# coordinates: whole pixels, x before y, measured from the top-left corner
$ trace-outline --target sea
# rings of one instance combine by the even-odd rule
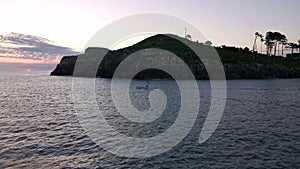
[[[152,168],[291,168],[295,169],[300,168],[300,79],[226,80],[227,88],[226,104],[220,121],[216,129],[208,140],[203,143],[198,142],[200,133],[210,108],[211,100],[211,88],[209,79],[196,81],[199,89],[191,89],[200,94],[200,106],[194,123],[188,134],[177,144],[168,150],[149,157],[131,157],[121,156],[110,151],[90,136],[83,127],[76,108],[78,100],[74,99],[74,77],[60,76],[50,76],[48,71],[16,72],[8,72],[2,71],[0,75],[0,168]],[[111,95],[111,79],[93,78],[95,89],[95,100],[100,111],[107,120],[108,124],[124,136],[146,138],[154,137],[170,128],[178,116],[182,101],[177,82],[173,80],[133,80],[130,85],[130,98],[132,106],[141,111],[151,109],[151,104],[148,98],[151,88],[163,91],[166,95],[167,101],[162,114],[156,120],[146,123],[132,122],[121,115],[115,105]],[[92,79],[76,77],[76,81],[88,83]],[[106,138],[101,136],[102,142],[111,142],[109,134]],[[147,88],[135,88],[135,86],[147,86]],[[81,98],[82,103],[89,99]]]

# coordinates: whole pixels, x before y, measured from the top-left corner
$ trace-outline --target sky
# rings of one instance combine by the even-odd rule
[[[251,48],[254,38],[254,33],[258,31],[264,34],[268,31],[279,31],[283,33],[287,36],[289,41],[296,42],[300,39],[300,28],[299,15],[300,0],[191,0],[121,0],[43,0],[0,0],[0,20],[1,24],[0,31],[0,70],[8,70],[53,69],[62,56],[82,53],[87,42],[96,32],[105,26],[117,20],[134,14],[151,13],[157,13],[166,14],[181,18],[193,25],[217,46],[223,45],[245,47]],[[184,33],[183,28],[181,37]]]

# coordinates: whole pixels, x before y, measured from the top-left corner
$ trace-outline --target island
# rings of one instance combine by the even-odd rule
[[[127,56],[143,49],[154,48],[165,50],[173,53],[184,61],[189,67],[193,73],[195,78],[199,80],[209,79],[208,74],[202,61],[195,53],[195,52],[184,43],[190,44],[206,51],[216,51],[218,54],[224,68],[226,79],[254,79],[277,78],[300,78],[300,58],[298,53],[291,55],[292,57],[275,56],[263,54],[254,51],[250,51],[249,48],[242,48],[225,46],[217,47],[212,46],[210,42],[206,42],[202,43],[197,41],[195,42],[190,39],[168,34],[158,34],[145,39],[140,42],[128,47],[116,50],[110,50],[98,47],[91,47],[86,49],[84,54],[81,55],[88,57],[91,53],[103,52],[103,51],[107,52],[97,70],[96,77],[105,78],[112,78],[115,71],[118,66]],[[79,55],[74,55],[72,56],[64,56],[56,67],[50,74],[54,76],[72,76],[73,74],[76,61]],[[146,69],[137,74],[134,78],[139,79],[157,79],[172,78],[170,75],[163,71],[156,69]]]

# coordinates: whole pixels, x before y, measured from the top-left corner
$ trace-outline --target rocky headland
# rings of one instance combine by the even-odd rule
[[[214,47],[201,43],[190,41],[184,38],[181,38],[175,35],[163,35],[159,34],[148,38],[134,45],[121,49],[113,51],[102,48],[90,48],[86,49],[85,53],[80,55],[80,57],[88,60],[92,57],[97,57],[97,52],[105,52],[105,55],[95,74],[98,77],[107,78],[111,78],[119,64],[128,56],[143,49],[152,48],[160,49],[172,52],[184,61],[189,67],[193,73],[196,79],[209,79],[208,74],[202,60],[199,59],[193,51],[182,42],[195,46],[200,50],[206,51],[208,57],[210,57],[210,53],[217,51],[223,65],[225,73],[226,79],[254,79],[277,78],[300,78],[300,63],[298,59],[279,57],[271,57],[264,55],[251,52],[246,49],[222,46],[223,47]],[[51,75],[64,76],[72,76],[74,72],[74,68],[79,55],[75,55],[73,56],[67,56],[63,57],[55,69],[51,73]],[[172,78],[169,74],[157,69],[148,69],[139,73],[134,77],[137,79],[153,79]],[[163,55],[158,57],[164,57]]]

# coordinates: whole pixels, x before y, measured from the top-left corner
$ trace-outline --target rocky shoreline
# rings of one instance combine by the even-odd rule
[[[300,78],[300,68],[289,68],[281,66],[275,65],[250,64],[224,64],[223,66],[225,71],[226,79],[257,79],[280,78]],[[77,57],[78,56],[68,56],[64,57],[54,70],[51,73],[51,75],[60,76],[72,76]],[[160,71],[153,70],[149,70],[140,73],[135,77],[138,79],[153,79],[166,78],[170,78],[169,75]],[[204,65],[199,65],[195,71],[198,73],[194,74],[195,78],[199,80],[209,79]],[[112,77],[114,70],[105,69],[107,70],[99,70],[97,73],[97,77],[110,78]]]

